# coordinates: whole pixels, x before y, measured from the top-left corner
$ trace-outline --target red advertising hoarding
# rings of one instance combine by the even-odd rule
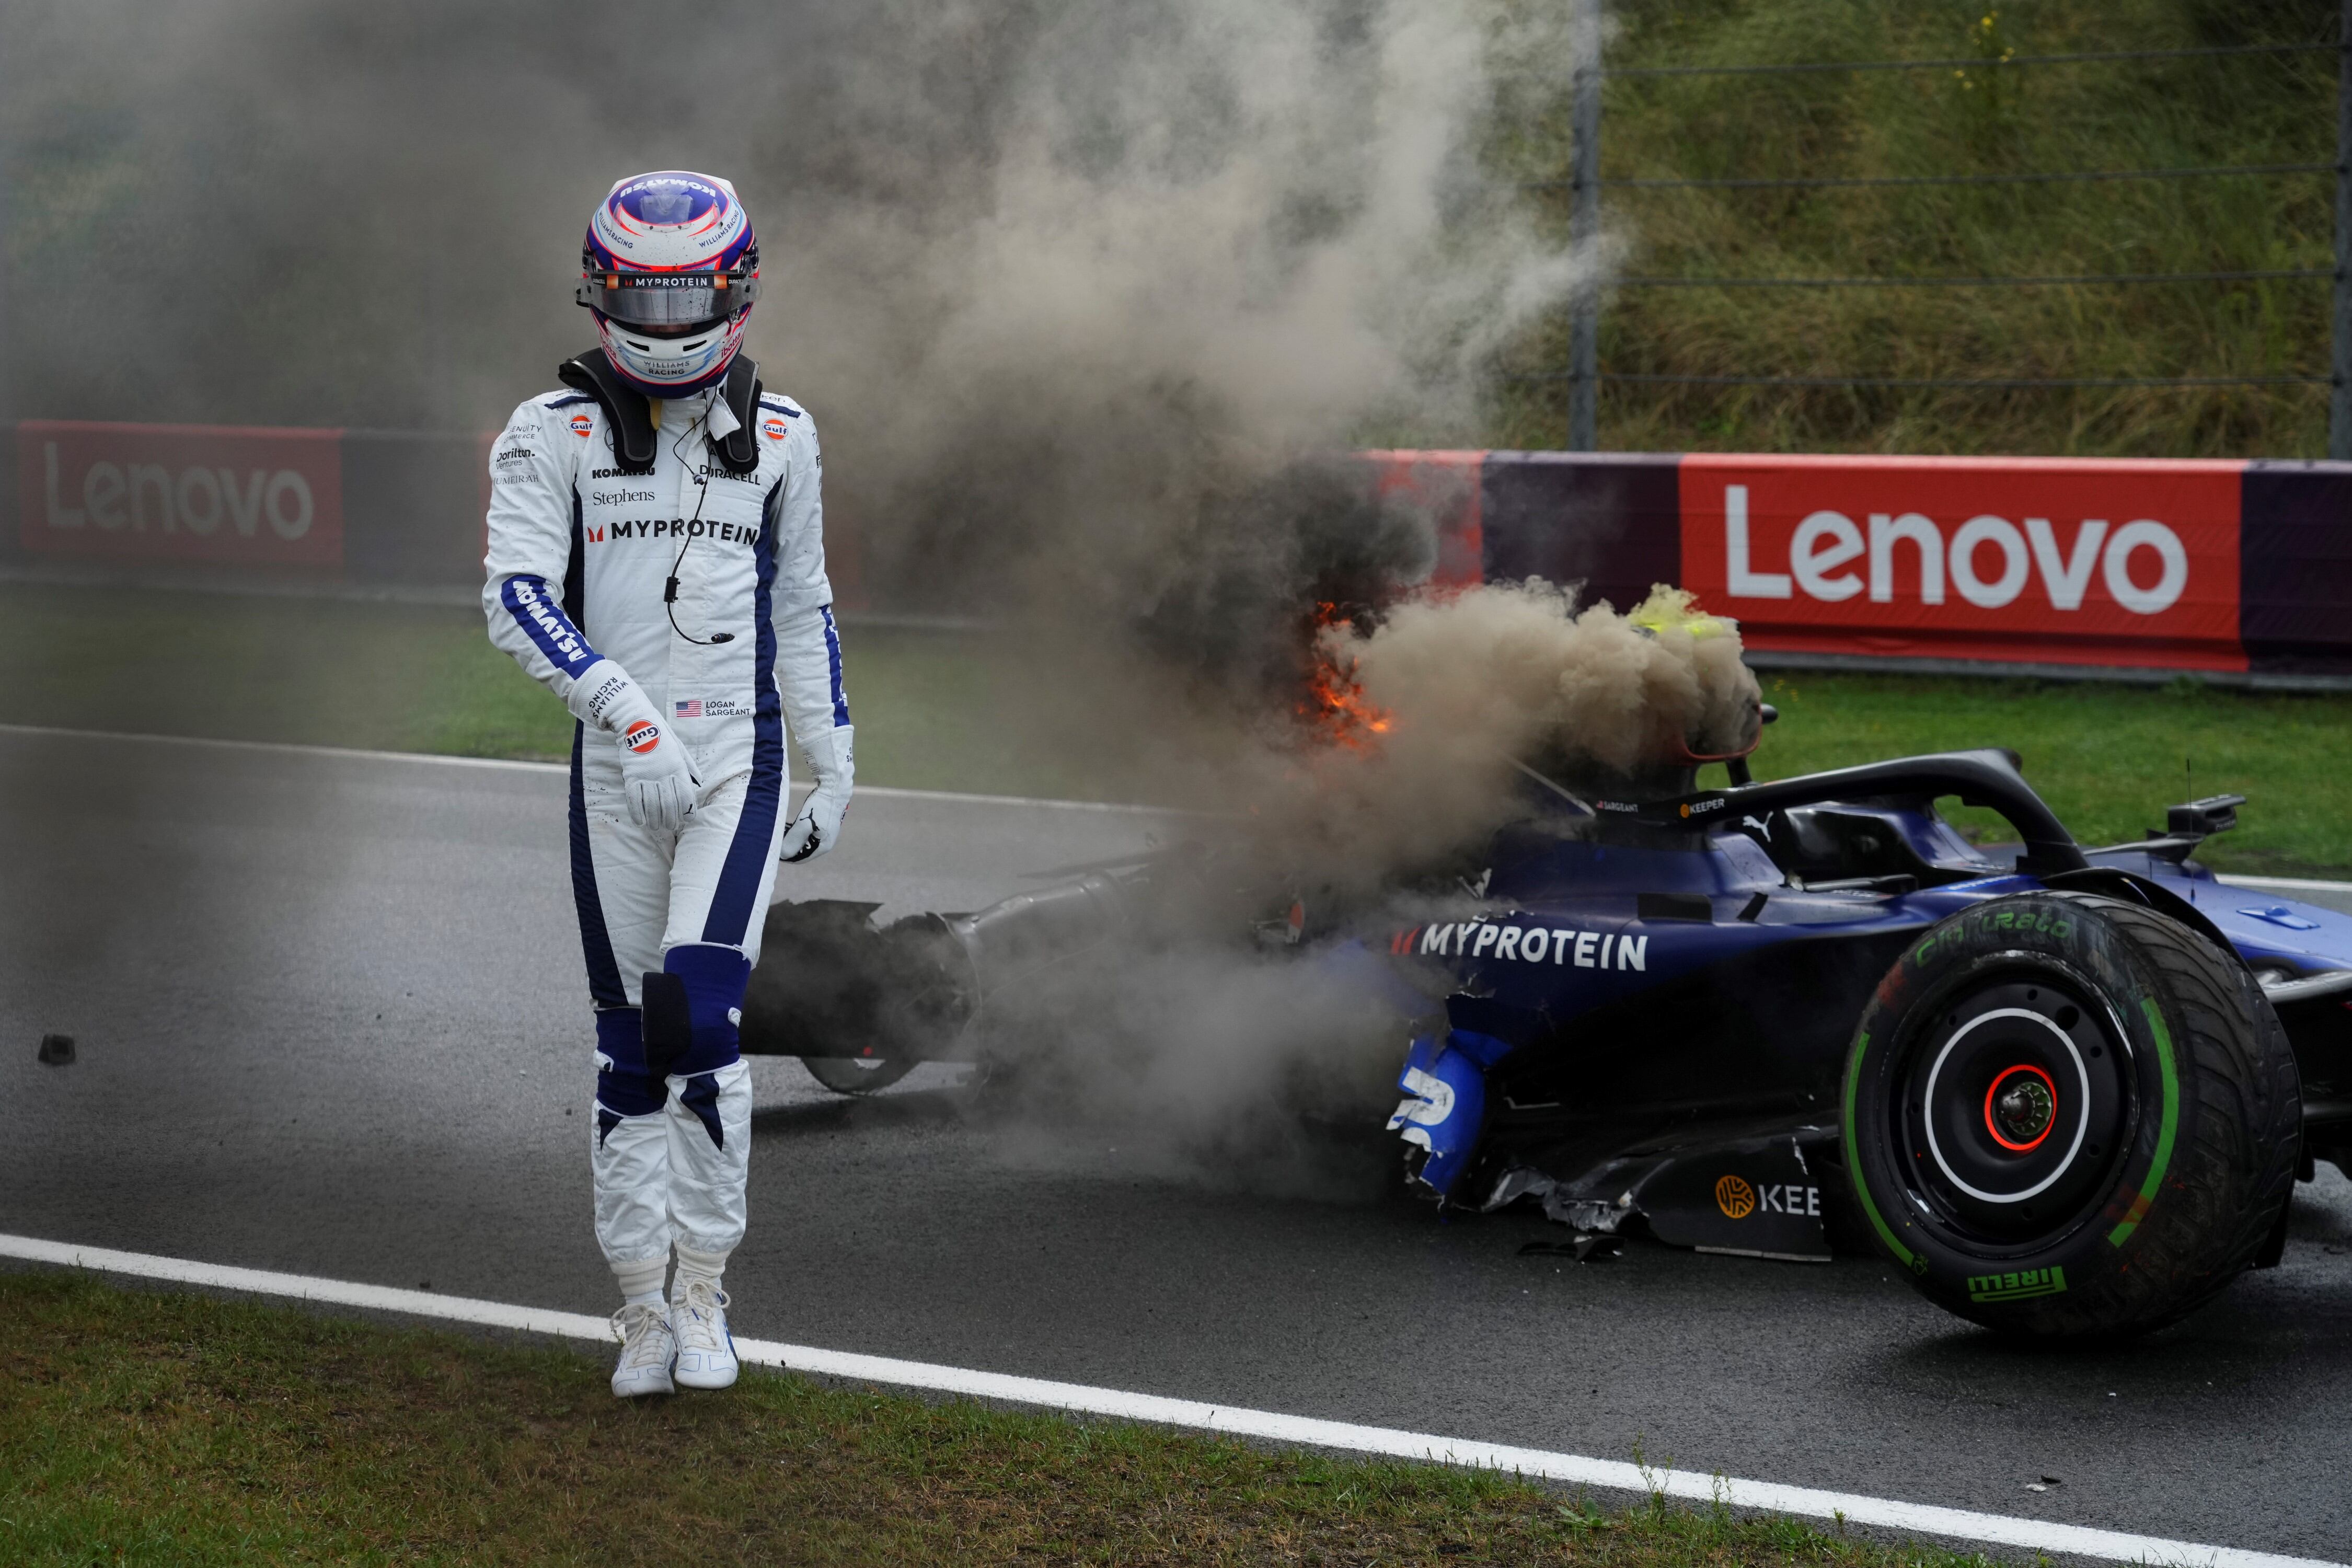
[[[339,569],[344,558],[340,431],[33,421],[17,426],[20,540],[26,552],[36,557]]]
[[[1706,608],[1738,619],[1748,646],[1760,649],[2058,664],[2141,665],[2230,672],[2249,668],[2240,636],[2241,462],[1687,455],[1679,467],[1682,579]]]
[[[1402,499],[1429,515],[1436,534],[1437,552],[1431,581],[1441,585],[1459,586],[1481,581],[1484,574],[1481,471],[1486,454],[1482,450],[1371,450],[1360,454],[1372,467],[1375,495]]]

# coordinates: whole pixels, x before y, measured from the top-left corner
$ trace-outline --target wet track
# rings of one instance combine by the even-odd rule
[[[2352,1556],[2352,1190],[2333,1172],[2299,1193],[2286,1266],[2246,1279],[2188,1325],[2128,1349],[2093,1356],[2015,1352],[1928,1307],[1872,1259],[1806,1267],[1695,1256],[1636,1242],[1620,1260],[1579,1268],[1516,1250],[1559,1232],[1518,1215],[1443,1224],[1383,1183],[1387,1156],[1324,1149],[1319,1183],[1265,1196],[1189,1164],[1139,1128],[1067,1126],[930,1068],[871,1102],[829,1097],[794,1062],[759,1062],[752,1236],[729,1272],[740,1331],[761,1337],[1608,1457],[1648,1456],[1696,1469],[2329,1559]],[[611,1294],[588,1227],[586,1004],[572,929],[560,773],[541,770],[0,731],[0,1231],[594,1312]],[[868,897],[898,908],[967,908],[1019,886],[1019,871],[1118,851],[1151,826],[1135,814],[866,793],[842,852],[788,877],[784,896]],[[41,1032],[78,1036],[80,1060],[58,1069],[33,1061]]]

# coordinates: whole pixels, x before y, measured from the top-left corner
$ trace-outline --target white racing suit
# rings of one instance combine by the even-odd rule
[[[575,728],[569,793],[572,880],[595,1023],[598,1069],[592,1153],[597,1237],[618,1275],[643,1274],[679,1250],[721,1261],[743,1237],[751,1091],[737,1037],[746,979],[757,956],[788,809],[784,721],[805,755],[848,760],[849,721],[822,544],[819,445],[809,415],[790,399],[763,393],[751,411],[757,470],[740,479],[725,471],[705,444],[740,427],[717,391],[658,405],[652,473],[621,473],[605,408],[588,394],[563,390],[522,404],[491,450],[485,602],[490,637],[585,721],[593,716],[581,677],[603,658],[635,679],[672,737],[683,740],[699,784],[692,811],[676,834],[633,823],[625,802],[618,739],[592,721]],[[641,1007],[649,978],[669,1003],[682,988],[690,1044],[649,1039]]]

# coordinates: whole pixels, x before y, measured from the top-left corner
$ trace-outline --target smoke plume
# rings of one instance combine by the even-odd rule
[[[1432,520],[1338,455],[1357,445],[1475,445],[1495,351],[1600,275],[1606,255],[1567,246],[1482,170],[1505,77],[1522,109],[1577,66],[1563,18],[1493,0],[812,0],[648,8],[600,0],[483,7],[447,0],[356,8],[311,0],[28,0],[0,16],[0,145],[13,184],[9,277],[101,281],[81,302],[8,289],[12,412],[27,416],[487,430],[592,336],[569,298],[584,219],[615,177],[654,167],[699,168],[734,180],[761,235],[766,290],[748,333],[769,385],[802,399],[821,429],[837,577],[853,552],[875,602],[1021,625],[1113,692],[1099,724],[1152,731],[1198,763],[1192,789],[1261,868],[1248,897],[1314,883],[1360,894],[1465,855],[1517,808],[1517,762],[1626,773],[1739,728],[1754,698],[1730,635],[1660,599],[1629,619],[1543,584],[1431,595]],[[1211,975],[1158,948],[1137,952],[1097,1018],[1149,1047],[1122,1082],[1200,1126],[1289,1074],[1361,1076],[1360,1021],[1312,986],[1240,960]],[[1365,710],[1333,717],[1331,681]]]

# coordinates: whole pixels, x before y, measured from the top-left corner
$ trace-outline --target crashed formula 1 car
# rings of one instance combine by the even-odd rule
[[[1755,784],[1741,752],[1727,759],[1684,755],[1614,795],[1528,770],[1525,811],[1496,834],[1472,873],[1417,917],[1393,900],[1309,922],[1297,902],[1261,921],[1255,939],[1397,994],[1412,1025],[1394,1119],[1416,1180],[1447,1204],[1478,1210],[1530,1202],[1599,1246],[1627,1231],[1706,1250],[1796,1259],[1827,1258],[1832,1237],[1884,1251],[1939,1306],[1999,1331],[2063,1338],[2120,1337],[2174,1321],[2284,1249],[2290,1192],[2323,1158],[2352,1169],[2352,917],[2221,884],[2191,858],[2203,838],[2234,826],[2237,795],[2176,805],[2144,842],[2081,847],[2002,751],[1938,753]],[[777,905],[744,1018],[745,1049],[801,1055],[827,1085],[848,1092],[886,1083],[917,1059],[989,1059],[991,1010],[1103,942],[1158,929],[1187,941],[1198,928],[1166,916],[1216,877],[1214,853],[1185,846],[1095,868],[971,915],[922,915],[877,930],[862,904]],[[1935,809],[1950,796],[2005,818],[2019,844],[1979,851]],[[1729,788],[1694,789],[1700,760],[1728,761]],[[1746,748],[1774,714],[1757,703]]]

